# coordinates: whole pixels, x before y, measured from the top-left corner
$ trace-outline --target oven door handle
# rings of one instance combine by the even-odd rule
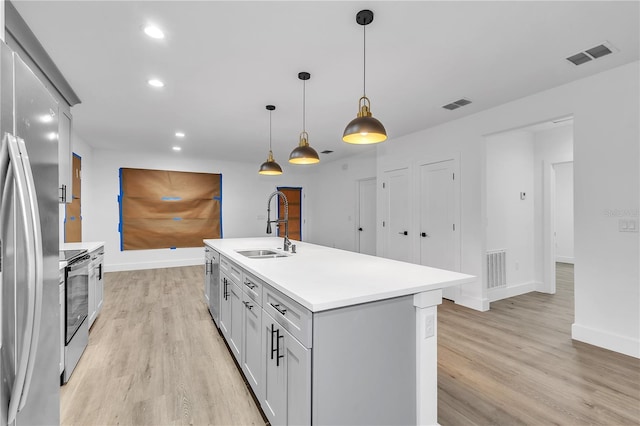
[[[8,152],[8,158],[11,168],[7,170],[7,174],[3,191],[3,206],[7,205],[13,189],[11,181],[15,181],[15,185],[17,192],[17,202],[22,218],[26,251],[27,277],[27,313],[21,355],[17,365],[17,370],[10,398],[8,410],[8,423],[12,424],[15,420],[17,414],[24,406],[28,397],[31,383],[40,327],[39,320],[41,316],[42,299],[43,267],[42,244],[36,195],[29,160],[24,141],[16,139],[13,135],[7,134],[3,137],[2,161],[3,165]],[[4,225],[7,216],[3,216],[2,220]]]

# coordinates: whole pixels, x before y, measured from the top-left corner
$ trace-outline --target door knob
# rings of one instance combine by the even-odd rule
[[[429,237],[429,235],[424,232],[423,231],[420,235],[422,236],[420,237]]]
[[[364,228],[360,227],[359,226],[358,231],[363,231],[363,229]]]

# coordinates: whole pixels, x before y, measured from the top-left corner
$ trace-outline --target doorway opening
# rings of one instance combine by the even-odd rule
[[[573,123],[572,116],[496,134],[486,137],[486,258],[484,278],[486,297],[491,302],[534,291],[554,294],[556,290],[556,261],[573,261]],[[556,253],[559,248],[560,258]]]

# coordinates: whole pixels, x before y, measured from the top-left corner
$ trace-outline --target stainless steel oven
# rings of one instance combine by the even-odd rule
[[[88,343],[88,292],[90,255],[86,254],[86,250],[61,252],[61,257],[68,262],[65,272],[65,362],[63,378],[64,384],[68,381]]]

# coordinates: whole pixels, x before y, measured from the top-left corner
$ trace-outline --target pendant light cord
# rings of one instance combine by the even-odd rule
[[[269,141],[270,153],[272,150],[272,112],[270,109],[269,114],[270,131],[269,134]]]
[[[363,25],[363,96],[367,97],[366,96],[366,25]]]
[[[303,80],[303,132],[306,132],[306,80]]]

